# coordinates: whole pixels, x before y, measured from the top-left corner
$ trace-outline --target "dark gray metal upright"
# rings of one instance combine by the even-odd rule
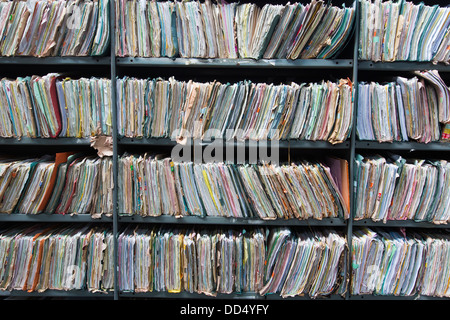
[[[116,91],[116,72],[115,49],[115,1],[110,1],[110,43],[111,51],[110,49],[111,85],[111,100],[112,112],[113,134],[112,133],[113,141],[113,180],[114,184],[113,189],[113,226],[114,248],[114,300],[119,300],[118,279],[118,192],[117,188],[118,174],[118,153],[117,124]]]
[[[358,58],[360,14],[360,10],[359,1],[356,1],[355,6],[355,31],[354,40],[353,63],[353,74],[352,78],[353,84],[353,121],[350,141],[349,158],[349,172],[350,212],[347,227],[348,258],[347,263],[348,281],[346,295],[346,299],[348,299],[350,295],[352,267],[352,238],[353,228],[354,206],[354,188],[353,184],[354,170],[355,146],[356,134],[356,122],[358,94]]]

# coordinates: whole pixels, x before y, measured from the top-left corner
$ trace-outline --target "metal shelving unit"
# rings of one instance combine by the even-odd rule
[[[444,72],[450,72],[450,67],[443,64],[434,64],[427,62],[406,62],[376,63],[369,61],[358,61],[358,47],[359,25],[357,22],[354,37],[352,59],[308,60],[196,59],[174,58],[124,58],[115,56],[115,37],[111,36],[111,46],[110,57],[49,57],[45,58],[25,57],[0,57],[0,65],[10,65],[27,68],[35,65],[84,67],[99,66],[109,67],[112,86],[112,105],[116,104],[116,77],[130,71],[142,69],[158,72],[164,68],[187,70],[201,68],[219,72],[229,69],[239,70],[253,69],[265,72],[284,71],[291,68],[298,72],[305,70],[317,70],[317,72],[347,72],[352,75],[352,81],[356,84],[358,80],[358,72],[363,71],[380,72],[434,69]],[[121,225],[136,224],[211,226],[260,226],[277,227],[281,226],[306,227],[335,227],[345,231],[347,236],[348,248],[351,248],[353,227],[390,227],[447,228],[447,225],[437,225],[427,222],[403,221],[374,222],[368,219],[356,221],[337,218],[300,220],[295,219],[285,220],[270,220],[216,217],[187,217],[177,218],[172,216],[146,217],[120,215],[118,211],[118,197],[117,188],[113,189],[113,216],[94,219],[89,215],[78,215],[74,216],[42,214],[37,215],[7,214],[0,214],[0,222],[5,223],[11,222],[82,223],[105,223],[112,224],[115,241],[115,260],[117,264],[118,260],[117,239]],[[353,161],[356,151],[366,150],[381,151],[407,151],[416,150],[437,152],[450,151],[450,144],[437,142],[426,144],[411,142],[380,143],[372,141],[357,141],[355,124],[349,138],[345,143],[333,145],[325,141],[301,141],[297,140],[279,141],[278,146],[283,149],[316,150],[324,153],[330,150],[340,150],[349,162],[349,176],[353,177]],[[117,285],[113,292],[105,293],[94,293],[86,291],[63,291],[49,290],[41,293],[35,292],[14,291],[10,292],[0,291],[0,297],[65,297],[84,298],[101,297],[117,300],[121,298],[190,299],[221,299],[280,300],[280,296],[275,294],[264,296],[254,293],[236,293],[228,295],[220,294],[215,297],[185,292],[178,293],[156,292],[143,293],[121,292]],[[118,181],[118,152],[125,150],[129,147],[173,147],[177,142],[167,138],[126,138],[118,136],[117,130],[113,130],[113,167],[114,181]],[[90,139],[64,138],[51,139],[11,138],[0,138],[0,146],[18,147],[23,146],[41,146],[45,148],[51,146],[90,146]],[[334,295],[316,298],[323,300],[438,300],[442,299],[424,296],[404,297],[367,295],[352,296],[347,289],[346,296]],[[351,276],[351,254],[347,254],[347,270]],[[117,128],[117,111],[113,107],[113,127]],[[308,296],[286,298],[286,300],[311,300]],[[354,85],[354,101],[358,100],[358,86]],[[114,271],[115,283],[118,284],[118,269],[117,265]],[[115,6],[113,1],[110,8],[111,17],[115,15]],[[115,19],[110,19],[111,30],[115,30]],[[353,188],[350,188],[350,202],[354,200]],[[248,147],[254,142],[245,141],[243,146]],[[359,12],[357,8],[355,20],[359,21]],[[356,108],[354,108],[354,124],[356,120]],[[211,142],[203,141],[202,146],[207,145]]]

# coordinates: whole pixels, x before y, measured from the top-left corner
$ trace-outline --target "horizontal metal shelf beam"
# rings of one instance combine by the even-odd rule
[[[350,148],[350,142],[347,141],[339,144],[332,144],[326,141],[293,140],[265,141],[250,141],[247,140],[243,142],[232,142],[236,146],[240,146],[242,145],[247,148],[253,146],[265,145],[268,147],[274,147],[277,142],[279,147],[281,148],[302,149],[346,149]],[[160,146],[176,146],[177,142],[167,138],[118,138],[118,145],[137,145]],[[214,142],[201,141],[199,145],[206,146]],[[227,140],[223,140],[223,146],[227,144]],[[190,145],[194,145],[192,141]]]
[[[450,151],[450,143],[444,142],[431,142],[427,144],[423,143],[416,142],[410,141],[412,142],[404,142],[396,141],[391,143],[385,142],[386,143],[381,143],[374,141],[355,141],[355,149],[362,149],[385,150],[408,150],[413,151],[413,150],[436,151]]]
[[[62,290],[47,290],[43,292],[37,292],[35,291],[31,292],[16,290],[12,291],[0,291],[0,297],[79,297],[77,298],[86,297],[98,297],[113,298],[112,292],[90,292],[86,290],[70,290],[66,291]]]
[[[353,66],[353,59],[300,59],[296,60],[280,59],[263,59],[259,60],[247,59],[223,59],[219,58],[213,59],[187,58],[168,58],[164,57],[158,58],[128,57],[116,58],[116,62],[117,66],[141,67],[145,66],[156,67],[191,67],[214,68],[230,68],[235,67],[258,68],[306,68],[329,69],[351,69]]]
[[[46,57],[42,58],[34,57],[26,57],[19,56],[17,57],[0,57],[0,64],[26,65],[102,65],[107,66],[111,64],[111,57],[93,57],[89,56],[83,57]]]
[[[315,219],[302,220],[294,219],[263,220],[258,218],[238,218],[216,217],[203,217],[189,216],[178,218],[171,216],[145,217],[136,215],[128,216],[120,215],[119,213],[118,221],[124,223],[140,223],[163,224],[182,224],[205,225],[243,225],[266,226],[334,226],[338,227],[347,225],[346,220],[339,218],[325,218],[321,220]]]
[[[20,139],[16,138],[0,138],[0,145],[45,145],[60,146],[65,145],[63,146],[70,145],[85,145],[90,146],[90,138],[67,138],[63,137],[59,138],[31,138],[25,137]]]
[[[349,295],[349,300],[449,300],[450,298],[442,297],[438,297],[419,295],[415,294],[417,295],[409,296],[405,296],[383,295]]]
[[[376,71],[403,71],[426,70],[436,70],[444,72],[450,72],[450,66],[442,63],[434,64],[430,62],[423,62],[419,61],[415,62],[409,61],[380,62],[365,61],[358,61],[358,70],[362,70],[367,71],[367,70]]]
[[[112,223],[113,218],[104,216],[96,219],[92,218],[90,214],[80,214],[72,216],[68,214],[67,215],[57,214],[12,214],[0,213],[0,222],[31,222],[35,223],[44,222],[66,222],[70,223],[74,222],[91,223]]]
[[[119,292],[119,297],[138,298],[149,298],[172,299],[232,299],[236,300],[241,299],[262,300],[266,298],[257,293],[238,293],[224,294],[220,293],[215,296],[209,296],[204,294],[192,293],[186,292],[184,291],[179,293],[157,292],[142,292],[138,293],[132,292]]]
[[[250,293],[248,292],[227,294],[219,293],[215,296],[209,296],[204,294],[192,293],[186,292],[184,291],[179,293],[157,292],[142,292],[138,293],[132,292],[120,292],[119,295],[121,297],[134,298],[149,298],[172,299],[230,299],[237,300],[241,299],[258,300],[312,300],[313,298],[309,297],[308,295],[283,298],[278,294],[270,294],[263,296],[258,293]],[[319,296],[315,298],[317,300],[344,300],[345,298],[339,295],[331,295],[329,296]]]
[[[374,221],[371,219],[363,219],[361,220],[354,220],[352,223],[353,226],[379,227],[404,227],[427,228],[450,228],[450,225],[446,224],[436,224],[429,222],[417,222],[413,220],[387,220],[385,224],[383,221]]]

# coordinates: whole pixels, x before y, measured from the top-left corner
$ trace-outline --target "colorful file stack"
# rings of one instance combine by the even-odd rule
[[[396,230],[386,231],[378,229],[373,230],[365,228],[354,232],[352,242],[352,269],[351,294],[356,295],[370,294],[383,295],[406,296],[420,295],[436,297],[450,297],[450,266],[448,262],[448,253],[450,249],[450,240],[448,232],[420,232],[408,230]]]
[[[351,33],[355,19],[354,8],[340,8],[315,0],[305,5],[298,3],[279,5],[265,4],[262,8],[253,3],[232,3],[220,2],[216,4],[208,0],[201,3],[197,1],[182,1],[118,0],[116,4],[116,23],[118,30],[116,37],[116,55],[120,57],[128,56],[135,57],[164,57],[205,58],[300,59],[317,58],[323,59],[336,56],[344,46]]]
[[[128,226],[119,236],[118,242],[119,258],[119,290],[131,292],[167,292],[171,293],[186,292],[210,295],[250,292],[261,295],[276,294],[286,297],[305,295],[315,298],[332,294],[343,294],[345,290],[345,278],[342,278],[345,258],[346,242],[343,235],[332,229],[322,230],[292,231],[288,229],[222,230],[184,230]]]
[[[414,72],[421,78],[415,77],[411,78],[397,77],[395,82],[390,82],[382,84],[374,82],[367,83],[363,82],[359,83],[357,121],[357,133],[360,140],[375,140],[379,142],[407,141],[411,140],[423,143],[441,140],[447,140],[446,129],[450,124],[450,89],[444,82],[436,70],[430,71],[418,71]]]
[[[379,156],[365,157],[356,155],[355,188],[356,201],[355,206],[355,219],[373,219],[374,221],[403,220],[428,221],[437,224],[447,223],[450,219],[450,193],[450,178],[449,174],[450,164],[445,160],[425,160],[415,159],[407,160],[397,156],[385,158]]]
[[[242,165],[218,163],[195,164],[191,162],[185,163],[174,162],[169,158],[155,157],[147,155],[134,155],[124,154],[119,160],[119,213],[146,216],[172,215],[177,216],[209,216],[243,218],[254,217],[268,220],[293,218],[297,219],[348,218],[348,170],[346,160],[329,159],[330,166],[323,163],[304,162],[288,165]]]
[[[363,60],[382,61],[386,62],[397,61],[420,61],[449,62],[450,58],[449,34],[450,18],[450,7],[428,6],[423,3],[415,4],[411,2],[402,0],[400,1],[360,0],[361,7],[360,22],[359,58]]]
[[[7,228],[3,227],[0,231],[0,271],[1,277],[0,290],[21,290],[31,292],[43,292],[47,290],[87,290],[91,292],[110,291],[114,289],[114,266],[113,262],[114,256],[113,233],[108,229],[103,227],[79,226],[73,226],[69,225],[64,227],[38,225]]]
[[[105,53],[109,45],[110,32],[109,23],[109,0],[93,0],[59,0],[55,1],[39,0],[37,1],[0,1],[0,55],[5,56],[34,56],[38,57],[59,56],[97,56]]]
[[[111,81],[107,79],[95,78],[81,78],[76,80],[68,78],[63,78],[60,74],[51,73],[44,76],[33,76],[14,80],[4,79],[0,80],[0,137],[7,137],[53,138],[64,137],[86,138],[97,134],[112,135]]]
[[[98,218],[104,215],[111,216],[113,207],[112,194],[113,185],[112,176],[112,161],[111,157],[100,158],[96,157],[87,157],[82,154],[68,153],[59,153],[54,157],[49,156],[33,159],[0,159],[0,213],[34,214],[45,213],[70,214],[89,214],[94,218]]]
[[[323,81],[319,83],[294,83],[277,85],[247,81],[236,83],[221,83],[217,81],[203,83],[191,81],[177,81],[173,77],[168,80],[127,78],[117,79],[117,107],[119,135],[125,137],[166,137],[179,140],[186,138],[204,139],[219,138],[247,140],[277,140],[281,139],[320,140],[335,144],[344,142],[350,134],[353,116],[352,83],[341,78],[339,82]]]

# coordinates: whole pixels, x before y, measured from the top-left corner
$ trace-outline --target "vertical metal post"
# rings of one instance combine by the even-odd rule
[[[349,169],[350,205],[350,214],[347,226],[347,233],[348,255],[347,265],[348,275],[348,286],[346,294],[346,299],[350,298],[351,279],[352,271],[352,240],[353,228],[354,206],[354,201],[355,197],[354,192],[354,171],[355,149],[357,113],[358,91],[358,56],[360,25],[360,9],[359,0],[355,0],[355,31],[354,40],[353,63],[353,120],[350,143]]]
[[[111,71],[111,96],[112,116],[113,134],[112,132],[113,140],[113,180],[114,184],[113,191],[113,225],[114,247],[114,300],[119,300],[118,275],[118,202],[118,192],[117,188],[118,184],[118,150],[117,135],[118,131],[117,124],[116,91],[116,70],[115,47],[115,36],[116,32],[115,27],[115,0],[110,0],[110,53],[111,59],[110,63]]]

